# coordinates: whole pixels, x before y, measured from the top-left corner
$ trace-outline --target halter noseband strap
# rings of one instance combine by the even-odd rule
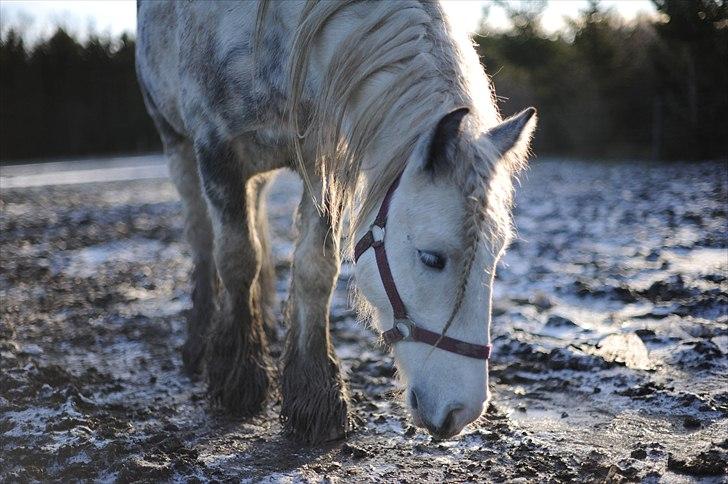
[[[375,219],[369,230],[357,243],[355,247],[355,262],[357,262],[363,253],[370,248],[374,249],[378,270],[388,298],[393,309],[394,319],[394,326],[381,335],[386,344],[391,345],[401,341],[421,342],[447,351],[472,358],[485,360],[489,359],[492,345],[477,345],[439,334],[417,326],[408,316],[405,306],[395,284],[388,261],[384,244],[385,230],[391,199],[400,181],[399,176],[389,188],[386,194]]]

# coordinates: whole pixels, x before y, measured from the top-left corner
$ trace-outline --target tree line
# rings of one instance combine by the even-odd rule
[[[627,24],[612,11],[602,9],[595,0],[576,18],[569,20],[567,28],[556,36],[545,34],[539,21],[546,2],[529,0],[518,3],[500,1],[513,25],[512,31],[491,32],[484,26],[475,38],[482,61],[495,83],[504,113],[512,113],[524,106],[533,105],[539,109],[539,126],[534,142],[536,152],[587,157],[607,157],[670,160],[696,160],[728,157],[728,3],[721,0],[653,0],[658,14],[656,18],[642,18]]]
[[[28,47],[20,33],[12,29],[2,33],[0,44],[0,161],[9,160],[97,155],[154,151],[162,148],[152,122],[146,112],[135,76],[134,57],[135,44],[133,38],[125,34],[115,39],[91,34],[85,42],[81,42],[61,27],[51,35]]]
[[[546,1],[499,2],[510,18],[512,27],[509,31],[492,31],[485,22],[474,39],[484,66],[496,85],[501,110],[507,115],[527,106],[538,107],[540,120],[533,147],[537,154],[581,157],[697,160],[727,158],[728,146],[728,3],[721,0],[653,0],[659,15],[627,23],[594,0],[558,34],[546,34],[539,20],[547,2]],[[11,28],[0,34],[0,161],[156,151],[161,145],[146,111],[136,81],[134,67],[134,39],[126,34],[114,39],[91,34],[82,42],[62,28],[40,41],[27,45],[21,33]]]

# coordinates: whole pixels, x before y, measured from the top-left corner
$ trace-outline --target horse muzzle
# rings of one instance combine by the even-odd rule
[[[457,435],[470,423],[476,420],[482,413],[485,401],[478,405],[468,404],[456,400],[441,402],[432,401],[427,393],[416,388],[411,388],[408,393],[408,403],[415,426],[426,429],[435,439],[446,439]]]

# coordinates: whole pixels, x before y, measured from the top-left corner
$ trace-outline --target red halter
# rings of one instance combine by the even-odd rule
[[[392,184],[386,194],[379,211],[369,230],[357,243],[355,247],[355,262],[357,262],[362,254],[371,247],[374,251],[380,276],[394,313],[394,321],[393,328],[383,332],[382,337],[386,344],[391,345],[401,341],[410,341],[423,343],[457,354],[472,358],[486,360],[490,357],[492,346],[472,344],[433,332],[417,326],[408,315],[393,278],[387,257],[384,242],[386,225],[390,201],[400,181],[399,176]]]

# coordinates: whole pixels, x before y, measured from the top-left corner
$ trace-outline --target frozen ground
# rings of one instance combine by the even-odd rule
[[[345,301],[350,265],[344,266],[332,313],[334,338],[352,393],[352,406],[362,423],[346,441],[305,449],[281,437],[276,397],[265,414],[246,422],[234,421],[208,408],[204,386],[181,376],[178,349],[183,340],[184,314],[188,306],[190,257],[182,238],[180,206],[173,188],[147,160],[121,161],[110,179],[147,178],[142,180],[103,182],[104,174],[81,172],[94,166],[43,172],[3,169],[0,185],[0,481],[94,479],[109,481],[206,480],[481,481],[539,480],[679,482],[688,481],[725,482],[728,453],[728,235],[726,211],[728,172],[724,162],[686,165],[612,164],[557,161],[536,162],[519,189],[516,217],[519,235],[499,270],[494,314],[493,403],[485,416],[452,441],[437,442],[410,426],[400,404],[392,360],[376,343],[376,336],[356,322]],[[272,191],[270,205],[280,297],[284,298],[293,239],[290,220],[301,188],[292,175],[283,173]],[[42,186],[55,180],[62,184],[86,180],[95,183]]]

